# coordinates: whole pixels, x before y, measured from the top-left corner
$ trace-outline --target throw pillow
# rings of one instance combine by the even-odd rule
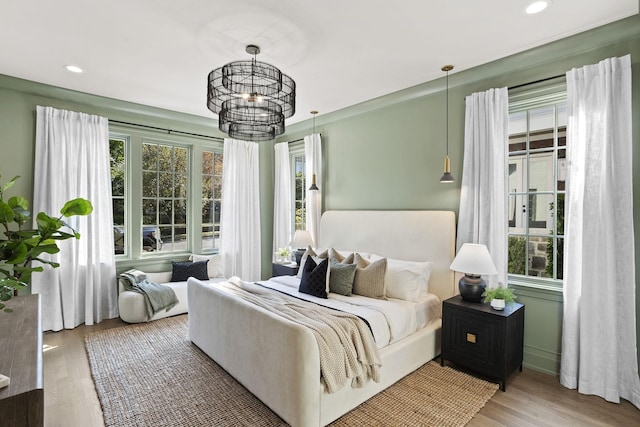
[[[338,262],[334,259],[330,259],[330,292],[336,293],[347,296],[351,296],[357,265],[355,264],[346,264]]]
[[[171,282],[179,282],[188,280],[189,277],[193,277],[200,280],[209,280],[207,265],[208,261],[190,262],[178,262],[172,261],[172,275]]]
[[[387,260],[384,258],[371,262],[362,257],[359,253],[354,254],[354,262],[357,266],[354,280],[352,293],[363,296],[380,299],[386,299],[385,284],[385,275]]]
[[[297,274],[297,278],[301,279],[302,275],[303,268],[305,264],[308,257],[310,256],[314,256],[322,258],[328,258],[328,250],[323,251],[319,254],[311,246],[308,246],[305,252],[301,258],[299,270]]]
[[[223,275],[220,266],[220,254],[206,255],[202,255],[192,254],[189,259],[194,262],[208,261],[207,267],[208,271],[208,277],[211,278],[223,277]]]
[[[308,257],[302,269],[303,271],[301,281],[300,280],[299,292],[309,294],[321,298],[327,298],[326,285],[326,280],[329,260],[325,259],[317,265],[312,257]]]

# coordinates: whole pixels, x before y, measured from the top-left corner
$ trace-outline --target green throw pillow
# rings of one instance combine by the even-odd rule
[[[334,259],[331,259],[329,282],[330,292],[348,296],[352,294],[353,283],[357,266],[356,264],[345,264],[338,262]]]

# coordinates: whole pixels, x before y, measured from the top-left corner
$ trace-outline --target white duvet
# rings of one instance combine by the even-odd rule
[[[417,330],[418,324],[415,307],[416,303],[397,299],[381,300],[355,295],[345,296],[330,292],[327,299],[315,297],[298,291],[300,280],[294,276],[278,276],[265,281],[257,282],[262,285],[317,304],[355,314],[366,320],[371,328],[378,350],[411,334]]]

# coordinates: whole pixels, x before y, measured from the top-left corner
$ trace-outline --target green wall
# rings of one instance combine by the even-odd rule
[[[324,182],[319,183],[324,195],[324,209],[445,209],[457,212],[459,203],[464,131],[464,96],[494,87],[512,86],[562,74],[574,67],[595,63],[605,58],[631,53],[633,65],[633,110],[634,146],[638,146],[640,125],[640,16],[635,16],[597,29],[471,69],[449,75],[449,138],[454,184],[439,184],[445,152],[445,78],[429,82],[335,112],[326,114],[321,111],[316,118],[316,131],[323,134]],[[33,181],[33,153],[36,104],[103,115],[113,119],[220,137],[213,120],[75,92],[0,75],[0,145],[3,149],[0,166],[3,181],[15,175],[23,176],[12,192],[31,198]],[[558,372],[562,317],[562,294],[557,291],[516,287],[520,302],[526,303],[525,350],[525,366],[552,373]],[[271,273],[273,207],[273,142],[260,144],[261,193],[262,269],[264,278]],[[299,111],[297,115],[308,116],[308,120],[288,126],[287,131],[277,142],[296,140],[312,132],[312,122],[310,113]],[[640,157],[634,150],[634,181],[639,183]],[[636,262],[640,267],[640,240],[636,232]],[[635,206],[640,206],[640,189],[638,184],[634,191]],[[149,271],[165,268],[165,260],[149,267]],[[640,225],[640,209],[634,211],[635,224]]]

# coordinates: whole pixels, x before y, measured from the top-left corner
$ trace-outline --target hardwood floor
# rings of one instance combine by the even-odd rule
[[[583,395],[562,387],[556,377],[525,368],[524,372],[516,372],[508,378],[506,392],[498,391],[468,425],[469,427],[502,426],[640,426],[640,411],[627,401],[617,404],[609,403],[599,397]],[[89,332],[127,325],[119,319],[112,319],[93,326],[81,326],[73,330],[44,334],[44,346],[45,427],[99,427],[104,426],[101,409],[91,376],[84,346],[84,336]]]

